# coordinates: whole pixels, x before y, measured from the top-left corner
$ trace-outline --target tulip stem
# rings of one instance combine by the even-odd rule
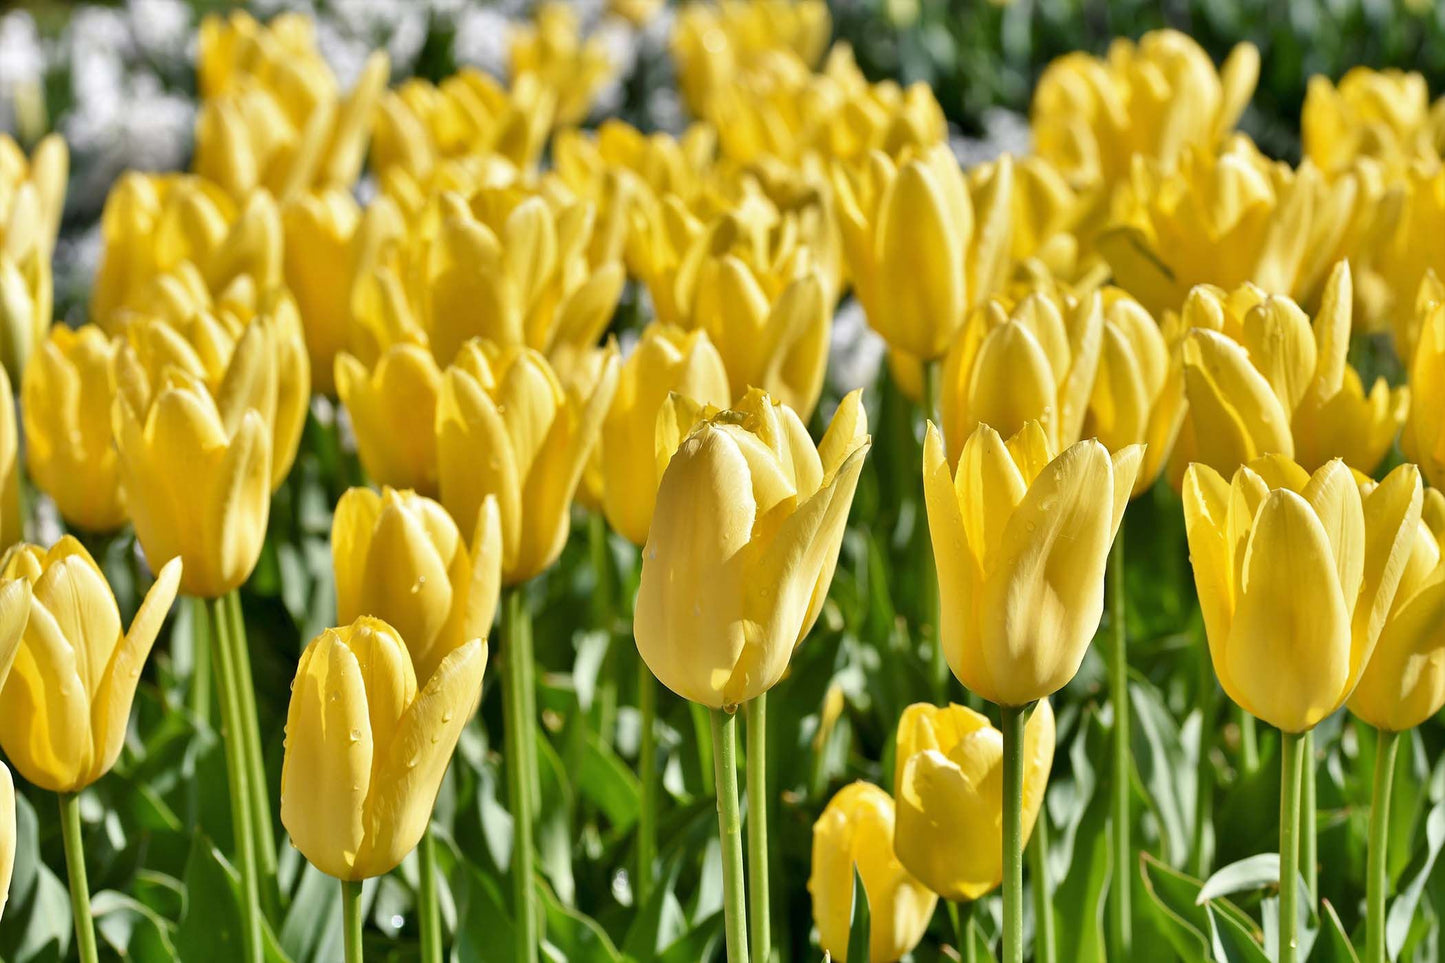
[[[242,711],[239,705],[239,686],[232,648],[229,642],[230,622],[225,597],[206,600],[210,616],[210,642],[213,648],[212,661],[217,677],[217,688],[224,732],[223,740],[228,773],[235,852],[242,884],[243,904],[243,942],[245,959],[251,963],[259,963],[262,958],[261,918],[252,809],[244,735],[245,730]]]
[[[1022,904],[1023,900],[1022,871],[1023,856],[1022,797],[1024,770],[1024,707],[1001,706],[1001,728],[1003,748],[1002,826],[1003,844],[1003,877],[1002,882],[1003,904],[1003,953],[1000,963],[1023,963],[1023,947]]]
[[[1301,868],[1306,884],[1305,892],[1312,914],[1318,903],[1318,856],[1315,747],[1314,735],[1312,730],[1304,735],[1302,749],[1301,830]]]
[[[74,920],[78,956],[81,963],[96,963],[98,957],[83,850],[82,833],[78,794],[61,792],[58,796],[70,895]]]
[[[769,864],[768,850],[767,737],[766,713],[767,693],[763,692],[746,704],[746,756],[748,847],[748,876],[750,885],[751,951],[761,963],[767,963],[770,955],[771,937]]]
[[[1297,912],[1299,868],[1300,799],[1303,737],[1299,734],[1282,732],[1281,777],[1280,844],[1279,963],[1296,963],[1298,956],[1298,916]]]
[[[534,810],[532,764],[535,760],[535,717],[529,710],[532,701],[527,690],[535,685],[528,615],[522,586],[511,586],[504,591],[503,629],[504,633],[503,665],[505,674],[503,695],[509,802],[513,818],[512,873],[514,888],[514,909],[516,938],[518,942],[516,959],[525,963],[537,963],[540,941],[534,876],[533,817]]]
[[[726,950],[728,963],[748,963],[749,955],[746,916],[741,819],[736,768],[735,713],[714,708],[710,713],[716,792],[723,870]]]
[[[1378,733],[1378,738],[1369,829],[1367,895],[1367,943],[1365,963],[1386,963],[1386,902],[1389,887],[1388,866],[1389,813],[1396,756],[1399,742],[1399,733],[1382,729]]]
[[[223,599],[228,608],[229,630],[227,642],[232,650],[239,690],[238,703],[244,728],[244,743],[261,904],[267,918],[274,923],[280,921],[280,895],[277,881],[278,857],[273,826],[270,796],[262,749],[247,635],[238,591],[234,590]]]
[[[689,707],[692,717],[697,745],[702,787],[704,796],[715,794],[715,769],[713,739],[706,707],[696,703],[689,702]]]
[[[936,565],[931,540],[926,537],[921,540],[923,544],[922,568],[920,573],[924,594],[923,625],[931,628],[933,633],[930,649],[930,671],[937,701],[947,701],[949,668],[942,645],[940,619],[941,607]],[[933,422],[943,433],[941,407],[942,363],[940,358],[923,362],[923,402],[925,419]],[[921,501],[919,515],[926,520]]]
[[[191,611],[191,621],[192,669],[189,694],[189,702],[192,715],[199,723],[209,726],[211,713],[211,684],[210,643],[206,637],[207,619],[204,600],[197,598]]]
[[[1034,825],[1029,850],[1031,884],[1035,921],[1035,963],[1055,963],[1057,956],[1055,925],[1052,909],[1053,895],[1048,875],[1049,830],[1046,810],[1041,807]]]
[[[1197,767],[1197,786],[1191,847],[1191,865],[1194,875],[1201,879],[1207,876],[1209,860],[1208,832],[1212,818],[1214,780],[1213,753],[1215,726],[1218,711],[1217,686],[1206,642],[1203,638],[1196,640],[1200,648],[1199,694],[1200,728]]]
[[[1130,706],[1128,684],[1128,659],[1125,596],[1124,539],[1122,519],[1109,554],[1107,574],[1110,611],[1110,636],[1111,644],[1110,689],[1114,717],[1113,736],[1112,809],[1114,878],[1110,887],[1109,906],[1114,952],[1119,959],[1128,959],[1131,953],[1132,935],[1131,892],[1131,782]]]
[[[1257,727],[1255,718],[1240,707],[1236,706],[1241,738],[1241,757],[1242,767],[1246,774],[1253,774],[1259,770],[1259,759]]]
[[[634,653],[637,662],[638,704],[640,716],[640,741],[638,767],[640,783],[640,804],[637,847],[638,865],[638,905],[645,905],[651,895],[656,861],[659,785],[656,756],[657,745],[656,734],[657,684],[645,662]]]
[[[363,930],[361,906],[362,882],[341,880],[345,963],[361,963],[363,958],[362,935]]]
[[[443,944],[441,917],[437,886],[437,877],[439,870],[437,863],[436,841],[429,821],[419,845],[419,878],[418,909],[420,933],[420,956],[423,963],[443,963]]]

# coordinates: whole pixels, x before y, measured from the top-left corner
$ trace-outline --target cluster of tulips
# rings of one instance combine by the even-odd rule
[[[126,173],[107,199],[88,324],[52,327],[50,267],[66,182],[66,147],[52,135],[27,154],[0,138],[0,534],[0,747],[24,780],[58,794],[80,958],[96,960],[76,796],[116,764],[142,668],[178,592],[198,601],[188,694],[192,713],[222,721],[247,963],[260,963],[280,904],[274,818],[309,862],[342,882],[347,961],[361,958],[360,881],[388,873],[419,847],[422,959],[444,955],[430,812],[454,748],[477,709],[498,610],[517,959],[538,961],[545,935],[535,882],[539,715],[527,586],[558,562],[576,509],[597,513],[643,557],[633,611],[641,718],[635,884],[643,900],[658,878],[657,682],[694,705],[717,793],[727,960],[771,959],[765,700],[822,613],[871,437],[861,390],[845,395],[816,443],[808,431],[824,391],[834,309],[850,294],[887,345],[889,374],[916,403],[937,600],[936,663],[998,712],[917,703],[898,719],[892,786],[855,783],[836,794],[815,826],[810,890],[819,943],[838,960],[898,961],[919,943],[942,898],[953,913],[1002,886],[1004,963],[1024,960],[1024,850],[1044,799],[1056,742],[1050,699],[1076,675],[1110,601],[1108,656],[1114,723],[1111,843],[1121,868],[1131,863],[1129,695],[1120,531],[1131,500],[1163,478],[1179,490],[1214,672],[1229,699],[1282,733],[1278,958],[1297,960],[1299,907],[1316,905],[1311,728],[1343,707],[1380,731],[1366,926],[1370,963],[1384,960],[1385,826],[1396,740],[1445,704],[1445,498],[1445,409],[1445,166],[1445,124],[1418,76],[1360,70],[1309,86],[1299,166],[1270,161],[1235,129],[1261,65],[1244,44],[1219,69],[1188,36],[1165,31],[1051,64],[1033,97],[1034,153],[961,169],[931,90],[864,79],[818,0],[727,0],[678,10],[671,39],[678,84],[696,122],[677,137],[613,121],[579,128],[611,66],[564,5],[548,5],[511,38],[512,75],[505,84],[475,69],[389,88],[386,56],[374,54],[350,90],[337,83],[302,16],[208,18],[199,35],[197,144],[191,173]],[[294,674],[280,787],[267,786],[239,588],[257,568],[273,493],[287,480],[310,412],[331,417],[330,397],[345,411],[366,480],[333,506],[336,625],[307,644]],[[86,540],[129,526],[155,578],[128,631]],[[1409,387],[1369,386],[1347,358],[1352,333],[1389,338]],[[72,532],[49,548],[26,543],[20,463]],[[0,766],[0,884],[8,885],[16,818],[9,771]],[[1130,959],[1129,886],[1110,889],[1111,947]],[[619,350],[619,305],[631,285],[643,309]],[[747,815],[740,810],[736,716],[745,714]],[[1057,958],[1041,913],[1034,959]],[[1048,900],[1043,856],[1029,870],[1036,899]],[[1373,481],[1397,442],[1409,460]],[[867,898],[866,944],[856,944],[859,894]],[[656,4],[618,5],[642,21]]]

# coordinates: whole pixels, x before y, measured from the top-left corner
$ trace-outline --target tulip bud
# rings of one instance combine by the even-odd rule
[[[117,459],[111,432],[111,408],[116,394],[115,361],[117,347],[96,325],[86,325],[78,329],[57,325],[22,378],[22,411],[25,426],[27,466],[36,486],[51,497],[67,524],[88,532],[109,533],[121,527],[127,519],[120,493]]]
[[[770,689],[782,677],[793,651],[816,621],[831,581],[862,462],[872,442],[858,390],[846,396],[816,449],[795,412],[753,389],[730,410],[704,412],[707,419],[687,434],[661,475],[652,523],[644,551],[634,628],[639,653],[658,680],[680,696],[713,708],[736,706]]]
[[[391,872],[421,839],[454,748],[479,699],[488,646],[480,639],[471,639],[446,655],[420,689],[406,645],[395,629],[378,619],[363,616],[348,626],[324,630],[303,651],[292,687],[281,779],[281,820],[297,849],[317,868],[340,880],[355,881]]]
[[[20,503],[19,436],[14,407],[14,398],[8,377],[0,365],[0,546],[8,547],[24,539],[24,523]]]
[[[954,477],[950,472],[937,429],[930,424],[923,458],[925,497],[942,601],[940,639],[953,673],[967,688],[995,704],[1020,707],[1055,693],[1074,677],[1102,616],[1105,564],[1143,456],[1142,446],[1130,445],[1111,455],[1094,439],[1076,443],[1055,457],[1042,425],[1030,421],[1006,443],[989,425],[980,425],[965,442]]]
[[[918,946],[933,915],[938,898],[903,866],[894,852],[895,804],[887,792],[869,783],[857,781],[842,789],[831,799],[813,828],[812,867],[807,886],[812,898],[814,919],[822,948],[840,963],[848,963],[847,953],[852,915],[855,871],[861,879],[869,908],[869,960],[854,963],[894,963]]]
[[[442,373],[428,350],[419,345],[402,343],[388,348],[371,371],[353,356],[343,351],[335,361],[335,382],[340,400],[350,414],[362,466],[371,480],[379,484],[415,490],[431,497],[438,492],[436,434],[425,427],[434,423]]]
[[[178,556],[186,562],[180,588],[188,595],[209,598],[220,597],[242,584],[254,569],[264,541],[270,504],[271,457],[269,432],[262,414],[253,408],[228,408],[224,414],[206,386],[195,375],[168,367],[153,387],[129,346],[122,348],[118,361],[118,394],[111,413],[122,488],[136,535],[151,565]]]
[[[485,496],[495,495],[501,515],[504,584],[516,585],[548,568],[559,557],[570,527],[570,505],[616,389],[617,363],[613,347],[589,395],[568,394],[543,356],[534,350],[518,347],[503,348],[476,339],[465,344],[443,376],[435,421],[441,501],[464,532],[474,527]]]
[[[349,622],[368,614],[393,625],[407,646],[418,680],[424,685],[445,656],[472,639],[488,637],[500,592],[501,539],[500,520],[494,497],[488,496],[479,515],[471,550],[445,509],[429,498],[387,487],[380,495],[368,488],[351,488],[340,498],[332,522],[332,551],[339,621]]]
[[[336,391],[332,378],[336,355],[347,346],[352,285],[359,244],[357,233],[361,220],[361,210],[349,191],[338,189],[303,193],[282,207],[285,252],[284,271],[286,284],[297,301],[316,390],[332,396]]]
[[[1003,870],[1002,840],[1003,738],[984,715],[957,704],[940,709],[923,703],[906,707],[899,723],[895,761],[897,816],[894,844],[901,863],[923,883],[944,898],[956,901],[977,900],[1000,884]],[[1023,746],[1022,827],[1025,844],[1040,813],[1055,750],[1055,720],[1048,699],[1040,700],[1025,724]]]
[[[1375,648],[1348,703],[1350,711],[1376,728],[1399,732],[1415,728],[1445,707],[1445,572],[1440,547],[1445,537],[1445,498],[1435,487],[1424,490],[1421,519],[1405,568]]]
[[[18,654],[0,693],[0,742],[10,760],[26,780],[48,791],[76,793],[108,773],[121,752],[139,674],[173,601],[182,575],[182,561],[173,557],[164,564],[124,635],[117,603],[102,572],[79,542],[67,535],[48,551],[27,543],[13,547],[0,562],[0,577],[24,581],[27,590],[0,589],[0,636],[17,623],[24,626]]]
[[[1422,497],[1418,469],[1402,464],[1363,499],[1354,476],[1341,460],[1332,460],[1311,475],[1284,456],[1266,456],[1238,469],[1230,483],[1208,465],[1194,464],[1185,474],[1183,494],[1187,536],[1214,669],[1226,694],[1249,713],[1289,733],[1304,732],[1341,707],[1354,690],[1372,654],[1392,606],[1419,525]]]
[[[618,389],[602,428],[601,453],[604,509],[610,526],[635,544],[645,544],[655,502],[658,478],[654,457],[658,416],[672,391],[705,405],[726,406],[731,396],[723,361],[703,330],[689,332],[655,322],[647,326],[633,352],[621,365]]]
[[[942,414],[951,457],[955,462],[965,439],[981,424],[989,424],[1006,437],[1017,433],[1028,421],[1038,421],[1047,434],[1051,449],[1057,451],[1079,440],[1098,373],[1104,323],[1100,297],[1096,293],[1081,298],[1042,289],[1025,294],[1015,302],[996,297],[974,312],[944,359],[942,383]]]

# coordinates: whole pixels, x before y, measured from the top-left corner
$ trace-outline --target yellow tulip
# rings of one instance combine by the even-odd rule
[[[63,206],[68,172],[68,152],[62,138],[53,134],[42,139],[29,160],[8,134],[0,134],[0,362],[13,380],[19,378],[33,349],[43,340],[52,322],[53,288],[51,263]]]
[[[1347,356],[1352,313],[1351,275],[1346,261],[1334,268],[1312,327],[1306,314],[1288,297],[1269,296],[1248,284],[1229,294],[1214,288],[1195,288],[1183,312],[1190,329],[1182,348],[1189,416],[1179,447],[1184,460],[1204,462],[1223,475],[1263,454],[1282,453],[1313,470],[1335,456],[1362,472],[1372,472],[1388,451],[1407,413],[1410,397],[1405,389],[1391,390],[1381,377],[1367,396]]]
[[[917,880],[900,862],[894,851],[895,803],[887,792],[870,783],[859,781],[845,787],[833,796],[813,827],[811,872],[807,885],[822,948],[840,963],[846,963],[853,904],[855,871],[861,879],[869,908],[869,960],[854,963],[894,963],[917,947],[931,921],[938,896]]]
[[[51,497],[67,524],[88,532],[111,533],[125,523],[125,508],[121,498],[117,459],[111,432],[111,409],[116,394],[115,359],[118,346],[93,324],[76,329],[61,325],[55,327],[21,380],[21,410],[25,425],[27,466],[35,485]]]
[[[1302,154],[1329,175],[1346,169],[1363,156],[1379,162],[1386,170],[1398,174],[1416,160],[1439,162],[1427,83],[1422,74],[1395,69],[1377,70],[1359,65],[1346,72],[1337,86],[1320,74],[1310,78],[1301,114]]]
[[[1133,495],[1141,494],[1154,484],[1172,451],[1187,412],[1183,372],[1177,350],[1172,350],[1161,328],[1139,303],[1116,289],[1106,289],[1103,336],[1099,366],[1082,435],[1096,438],[1113,452],[1132,444],[1145,444],[1144,456],[1135,479]]]
[[[846,396],[816,449],[798,415],[755,388],[727,411],[705,410],[705,419],[687,434],[661,474],[652,524],[644,550],[634,629],[639,652],[657,679],[678,695],[713,708],[733,707],[766,692],[782,677],[793,651],[816,621],[830,585],[862,463],[871,443],[860,391]]]
[[[13,547],[0,562],[0,577],[26,581],[28,591],[0,590],[0,630],[23,624],[25,630],[9,676],[0,692],[0,746],[25,779],[47,791],[76,793],[108,773],[121,752],[139,674],[173,601],[182,575],[182,561],[173,557],[158,569],[157,579],[144,598],[127,632],[123,633],[119,609],[103,573],[79,542],[67,535],[48,551],[27,543]],[[152,554],[153,566],[161,560]]]
[[[281,820],[297,849],[317,868],[338,879],[354,881],[385,874],[395,868],[421,839],[457,740],[479,701],[488,645],[481,638],[470,639],[448,653],[420,687],[406,645],[395,629],[378,619],[362,617],[345,627],[328,629],[313,639],[302,654],[292,688],[281,780]]]
[[[1057,692],[1075,675],[1102,616],[1105,563],[1144,454],[1140,445],[1131,445],[1112,454],[1094,439],[1075,443],[1056,457],[1043,426],[1032,420],[1006,443],[992,427],[980,424],[964,443],[955,476],[951,475],[938,430],[930,424],[925,443],[923,473],[929,524],[942,599],[940,639],[953,674],[971,691],[1002,706],[1023,706]]]
[[[818,62],[827,46],[832,26],[827,4],[819,0],[747,0],[717,4],[691,4],[681,10],[673,25],[671,48],[678,75],[678,84],[693,115],[705,116],[714,96],[734,85],[742,74],[778,57],[792,57],[809,69]]]
[[[193,375],[171,366],[152,384],[128,346],[121,349],[118,364],[118,393],[112,414],[121,483],[134,530],[151,567],[177,555],[186,562],[181,589],[188,595],[211,598],[223,596],[246,581],[260,556],[269,517],[271,465],[270,436],[263,415],[252,407],[221,409],[204,383]]]
[[[19,434],[14,407],[14,398],[8,377],[0,365],[0,546],[8,547],[24,539],[24,519],[21,511],[20,498]]]
[[[1407,458],[1417,463],[1431,484],[1438,487],[1445,484],[1445,379],[1445,324],[1445,299],[1427,301],[1421,308],[1422,323],[1419,328],[1419,342],[1410,365],[1410,397],[1408,415],[1401,438],[1401,447]]]
[[[1445,537],[1445,496],[1431,487],[1424,492],[1421,521],[1396,592],[1373,651],[1347,704],[1352,713],[1377,728],[1397,732],[1415,728],[1445,707],[1445,572],[1440,547]]]
[[[631,355],[621,365],[617,391],[603,425],[600,447],[603,506],[610,526],[639,547],[646,542],[654,508],[659,477],[654,464],[658,417],[669,394],[675,392],[701,404],[726,407],[732,397],[723,361],[703,330],[688,332],[656,322],[648,325]]]
[[[472,639],[488,637],[500,592],[501,538],[500,519],[494,498],[485,501],[469,548],[459,529],[439,503],[411,492],[385,487],[380,495],[368,488],[350,488],[337,503],[332,526],[332,553],[339,621],[349,623],[365,615],[381,619],[393,627],[405,642],[420,684],[425,684],[446,655]]]
[[[335,382],[340,400],[350,414],[360,459],[368,478],[379,484],[415,490],[431,497],[438,493],[437,438],[432,429],[443,375],[428,349],[405,343],[389,347],[371,371],[346,351],[338,354],[335,364]]]
[[[1038,421],[1047,435],[1051,450],[1058,451],[1080,439],[1099,368],[1105,325],[1100,294],[1078,296],[1042,287],[1019,292],[1018,298],[993,297],[971,315],[943,361],[941,394],[943,429],[948,440],[951,459],[955,463],[966,439],[979,424],[988,424],[1007,437],[1019,432],[1028,421]]]
[[[30,580],[19,578],[0,582],[0,696],[18,652],[29,617],[32,594]],[[17,846],[17,833],[14,786],[10,770],[0,763],[0,918],[8,900]]]
[[[1270,455],[1237,469],[1230,483],[1209,465],[1195,464],[1185,474],[1183,494],[1187,536],[1214,669],[1225,692],[1247,712],[1289,733],[1304,732],[1341,707],[1356,687],[1385,624],[1409,557],[1420,519],[1422,496],[1418,469],[1411,465],[1398,466],[1378,487],[1362,498],[1356,479],[1340,459],[1332,460],[1311,475],[1284,456]]]
[[[470,341],[443,375],[435,421],[440,499],[464,533],[474,528],[485,497],[495,496],[501,513],[504,585],[515,585],[537,575],[557,560],[570,530],[570,505],[616,389],[618,377],[615,349],[611,350],[589,395],[582,396],[565,391],[549,363],[538,352],[520,347],[500,348],[487,342]]]
[[[533,23],[514,28],[510,41],[511,77],[535,76],[539,83],[556,92],[556,124],[570,126],[584,122],[598,93],[616,71],[601,37],[582,38],[576,12],[567,4],[550,0],[537,5],[533,13]]]
[[[282,206],[285,282],[297,302],[316,391],[334,396],[333,373],[336,355],[348,346],[352,286],[362,238],[357,235],[362,220],[361,209],[349,192],[339,188],[303,193]]]
[[[1413,356],[1425,313],[1422,308],[1428,301],[1441,300],[1439,273],[1445,262],[1445,165],[1413,165],[1393,183],[1400,191],[1398,220],[1379,242],[1371,265],[1378,273],[1380,284],[1385,291],[1383,312],[1392,320],[1396,354],[1408,365]]]
[[[977,900],[999,885],[1003,873],[1002,840],[1003,738],[984,715],[957,704],[940,709],[924,703],[906,707],[899,723],[895,761],[897,817],[894,845],[902,864],[924,884],[944,898],[956,901]],[[1025,844],[1040,813],[1055,751],[1055,719],[1047,698],[1039,701],[1025,725],[1023,745],[1022,827]]]
[[[941,144],[923,150],[899,166],[877,151],[857,170],[835,166],[833,180],[844,245],[856,297],[863,305],[870,323],[894,349],[926,362],[943,356],[970,308],[1001,286],[1007,269],[1011,244],[1013,185],[1012,163],[1005,159],[995,166],[992,180],[974,186],[973,194],[948,145]]]

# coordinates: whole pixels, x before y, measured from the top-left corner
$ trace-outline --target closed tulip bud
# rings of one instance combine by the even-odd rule
[[[999,885],[1003,869],[1002,842],[1003,738],[984,715],[957,704],[942,708],[917,703],[906,708],[899,722],[895,760],[897,823],[893,842],[902,864],[924,884],[944,898],[955,901],[977,900]],[[1024,843],[1039,816],[1052,765],[1055,746],[1055,720],[1048,699],[1040,700],[1025,724],[1023,745],[1022,826]]]
[[[25,779],[47,791],[76,793],[108,773],[120,754],[140,672],[173,601],[182,575],[182,560],[172,557],[160,569],[127,632],[123,632],[119,609],[103,573],[79,542],[67,535],[48,551],[27,543],[13,547],[0,564],[0,577],[25,581],[27,591],[0,590],[0,633],[18,622],[25,629],[8,678],[0,692],[0,746]]]
[[[422,838],[454,747],[479,700],[487,653],[486,642],[475,637],[449,652],[420,686],[405,643],[395,629],[379,619],[362,617],[345,627],[326,629],[303,651],[292,688],[281,780],[281,820],[295,846],[319,870],[347,882],[383,875],[395,868]]]
[[[813,827],[811,874],[807,883],[821,947],[840,963],[846,963],[853,907],[855,872],[862,881],[869,908],[869,960],[854,963],[895,963],[919,944],[933,915],[938,896],[917,880],[900,862],[894,851],[895,803],[888,793],[872,784],[858,780],[834,795]]]
[[[0,366],[0,546],[8,547],[24,539],[24,522],[20,505],[19,434],[14,407],[14,398],[8,377]]]
[[[1438,487],[1445,484],[1445,302],[1431,302],[1423,307],[1418,343],[1410,367],[1410,400],[1407,419],[1401,438],[1401,446],[1407,458],[1417,462],[1431,484]]]
[[[1229,483],[1210,466],[1195,463],[1185,474],[1183,494],[1187,537],[1214,669],[1226,694],[1249,713],[1289,733],[1305,732],[1342,706],[1354,690],[1376,646],[1409,559],[1420,519],[1422,498],[1418,469],[1402,464],[1365,497],[1350,470],[1337,458],[1311,474],[1284,456],[1266,456],[1238,469]]]
[[[340,400],[350,414],[360,460],[368,478],[377,483],[417,491],[430,497],[438,493],[437,435],[426,426],[433,425],[443,376],[430,351],[419,345],[403,343],[388,348],[371,370],[345,351],[336,356],[335,381]]]
[[[1436,714],[1445,704],[1445,566],[1442,562],[1441,544],[1445,539],[1445,497],[1435,488],[1424,490],[1421,519],[1410,554],[1374,650],[1347,705],[1352,713],[1375,727],[1396,732],[1415,728]]]
[[[1022,706],[1051,695],[1073,679],[1102,616],[1105,563],[1135,481],[1143,450],[1134,444],[1112,454],[1094,439],[1075,443],[1056,457],[1042,425],[1030,421],[1006,443],[992,427],[981,424],[966,441],[955,474],[951,475],[938,431],[930,424],[925,443],[923,470],[928,518],[942,599],[940,639],[953,674],[971,691],[1001,706]]]
[[[27,466],[35,485],[51,497],[67,524],[88,532],[107,533],[122,527],[126,517],[120,489],[117,458],[111,432],[111,408],[116,394],[115,361],[117,345],[94,324],[75,329],[62,325],[55,327],[22,378],[21,409],[25,425]]]
[[[366,614],[378,618],[393,626],[407,646],[419,682],[424,685],[444,658],[469,640],[487,637],[495,614],[500,589],[501,529],[495,499],[488,495],[479,514],[471,548],[442,506],[429,498],[387,487],[379,494],[368,488],[351,488],[340,498],[332,522],[332,552],[339,620],[348,623]]]
[[[701,404],[725,407],[731,398],[725,364],[704,331],[691,332],[655,322],[647,326],[632,354],[621,365],[617,392],[603,425],[600,445],[603,505],[610,526],[638,546],[646,542],[656,498],[658,475],[655,458],[658,417],[670,393],[675,392]]]
[[[1098,371],[1105,322],[1098,293],[1079,297],[1042,289],[1025,294],[1016,301],[994,297],[974,313],[944,360],[941,395],[944,430],[955,462],[966,438],[981,424],[988,424],[1007,437],[1019,432],[1029,420],[1040,422],[1055,452],[1080,439]]]
[[[969,308],[1002,285],[1011,247],[1013,190],[1012,162],[1006,159],[996,165],[992,179],[971,189],[949,147],[941,143],[896,166],[884,155],[875,152],[857,175],[843,168],[835,169],[833,178],[844,244],[855,292],[873,326],[893,348],[925,362],[941,357],[953,341]]]
[[[533,350],[519,347],[501,348],[482,341],[467,342],[443,376],[435,422],[441,500],[464,533],[473,528],[486,495],[495,496],[501,516],[504,584],[514,585],[536,576],[558,559],[570,529],[570,506],[616,389],[618,377],[614,347],[587,396],[566,392],[545,357]]]
[[[332,396],[336,391],[332,377],[336,355],[348,345],[351,299],[347,296],[352,288],[359,243],[360,208],[348,190],[337,188],[301,194],[282,207],[285,252],[284,269],[286,285],[297,301],[316,390]]]
[[[111,413],[122,488],[136,535],[151,565],[178,556],[186,562],[181,587],[188,596],[219,598],[242,584],[250,575],[260,555],[269,517],[271,466],[270,435],[263,415],[253,408],[220,409],[205,384],[195,376],[172,367],[152,386],[137,362],[126,360],[132,349],[122,348],[118,369],[118,394]]]
[[[644,556],[633,630],[640,654],[657,679],[680,696],[713,708],[734,707],[770,689],[782,677],[794,650],[816,621],[830,585],[862,463],[871,443],[859,390],[845,397],[816,449],[796,413],[754,389],[727,411],[713,411],[685,437],[662,473]]]

